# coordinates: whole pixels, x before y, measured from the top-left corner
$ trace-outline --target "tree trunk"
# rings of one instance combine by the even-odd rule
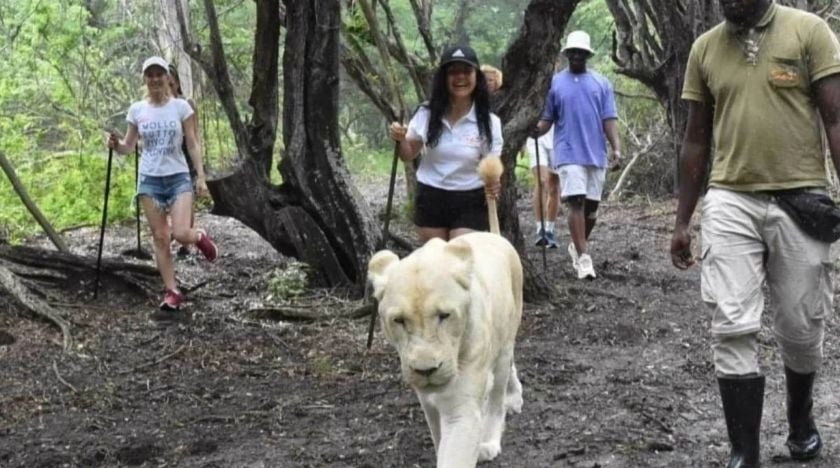
[[[308,1],[287,1],[287,28],[284,61],[284,141],[286,150],[279,165],[285,185],[300,194],[302,205],[328,233],[326,239],[336,252],[336,256],[351,282],[360,286],[364,284],[367,262],[381,234],[380,229],[358,190],[350,183],[351,179],[341,154],[338,122],[339,100],[340,6],[338,0],[312,0]]]
[[[207,55],[189,38],[182,10],[178,15],[187,50],[206,72],[222,102],[235,134],[242,161],[231,175],[207,182],[215,203],[213,214],[234,217],[250,227],[280,252],[299,259],[312,267],[319,285],[354,285],[362,291],[368,259],[381,234],[361,195],[349,183],[350,177],[342,159],[339,142],[338,103],[340,7],[338,0],[289,0],[282,9],[279,0],[257,0],[257,21],[254,44],[252,92],[249,101],[254,111],[248,125],[239,120],[212,0],[204,0],[211,38],[211,55]],[[278,122],[278,79],[281,18],[285,19],[283,136],[285,149],[278,166],[283,182],[280,186],[271,185],[270,179]]]
[[[502,179],[503,192],[498,203],[501,228],[505,236],[510,239],[521,255],[526,271],[525,297],[530,301],[545,299],[550,294],[545,275],[538,273],[538,267],[527,259],[524,239],[519,226],[519,212],[516,206],[517,197],[514,171],[517,157],[528,135],[534,128],[542,110],[553,72],[555,58],[559,56],[562,38],[568,21],[580,0],[532,0],[525,11],[523,23],[518,35],[502,59],[502,69],[506,85],[494,95],[494,111],[504,123],[504,145],[502,158],[506,169]]]
[[[189,11],[187,7],[187,0],[159,0],[160,20],[158,27],[158,41],[163,56],[177,67],[178,75],[182,90],[185,96],[194,96],[190,55],[184,50],[184,42],[180,31],[177,12],[176,2],[180,3],[181,8],[185,15],[185,24],[189,29]]]

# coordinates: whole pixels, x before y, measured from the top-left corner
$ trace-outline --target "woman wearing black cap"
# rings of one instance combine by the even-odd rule
[[[390,125],[390,137],[399,142],[399,156],[404,161],[414,160],[425,147],[418,169],[414,219],[421,242],[437,237],[446,240],[474,231],[486,231],[489,227],[486,203],[486,196],[497,198],[501,188],[498,182],[485,186],[479,176],[476,166],[483,157],[500,157],[503,142],[500,119],[489,111],[489,92],[484,74],[479,71],[479,62],[472,48],[464,46],[455,46],[444,51],[440,64],[434,76],[429,104],[420,107],[407,126],[395,122]]]

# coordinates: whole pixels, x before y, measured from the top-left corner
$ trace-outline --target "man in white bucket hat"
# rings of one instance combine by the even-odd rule
[[[586,62],[594,53],[591,47],[590,37],[585,31],[574,31],[569,34],[562,50],[568,61],[568,66],[553,77],[543,113],[537,127],[537,133],[543,135],[554,123],[554,145],[553,166],[560,177],[560,196],[568,205],[568,222],[571,240],[568,249],[579,279],[592,279],[596,276],[592,260],[587,249],[587,242],[594,227],[608,164],[606,140],[612,149],[608,165],[618,166],[620,157],[620,143],[615,102],[612,86],[604,76],[587,69]]]

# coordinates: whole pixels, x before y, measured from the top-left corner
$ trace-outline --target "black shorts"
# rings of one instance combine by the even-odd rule
[[[414,215],[414,222],[417,227],[456,229],[461,228],[466,228],[478,231],[489,231],[489,225],[486,198],[484,188],[462,191],[444,190],[417,182]]]

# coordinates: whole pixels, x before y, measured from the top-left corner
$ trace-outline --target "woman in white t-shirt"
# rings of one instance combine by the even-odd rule
[[[170,249],[170,230],[167,213],[170,217],[175,239],[182,244],[194,244],[210,262],[214,261],[218,254],[217,247],[205,231],[191,228],[192,185],[188,166],[181,148],[184,139],[196,171],[195,188],[198,196],[207,196],[208,192],[202,161],[202,151],[196,136],[196,121],[193,110],[187,101],[172,97],[170,93],[167,62],[162,57],[151,57],[144,62],[142,69],[148,98],[132,104],[127,114],[128,129],[122,141],[116,132],[110,132],[107,145],[122,155],[131,152],[139,140],[143,142],[141,156],[137,194],[153,235],[156,261],[165,286],[164,298],[160,306],[164,314],[155,314],[154,318],[175,318],[179,316],[167,313],[178,311],[184,300],[184,295],[177,287],[174,262]]]
[[[489,229],[486,202],[487,197],[497,198],[501,187],[498,182],[485,187],[477,172],[478,162],[485,157],[499,157],[502,149],[502,134],[500,118],[490,112],[488,87],[484,74],[479,72],[479,63],[475,52],[467,46],[454,46],[443,52],[440,65],[434,76],[429,104],[420,107],[407,126],[395,122],[390,125],[390,137],[399,142],[399,155],[403,161],[413,160],[425,148],[417,170],[417,186],[414,211],[414,220],[421,243],[436,237],[446,240],[474,231],[485,231]]]

